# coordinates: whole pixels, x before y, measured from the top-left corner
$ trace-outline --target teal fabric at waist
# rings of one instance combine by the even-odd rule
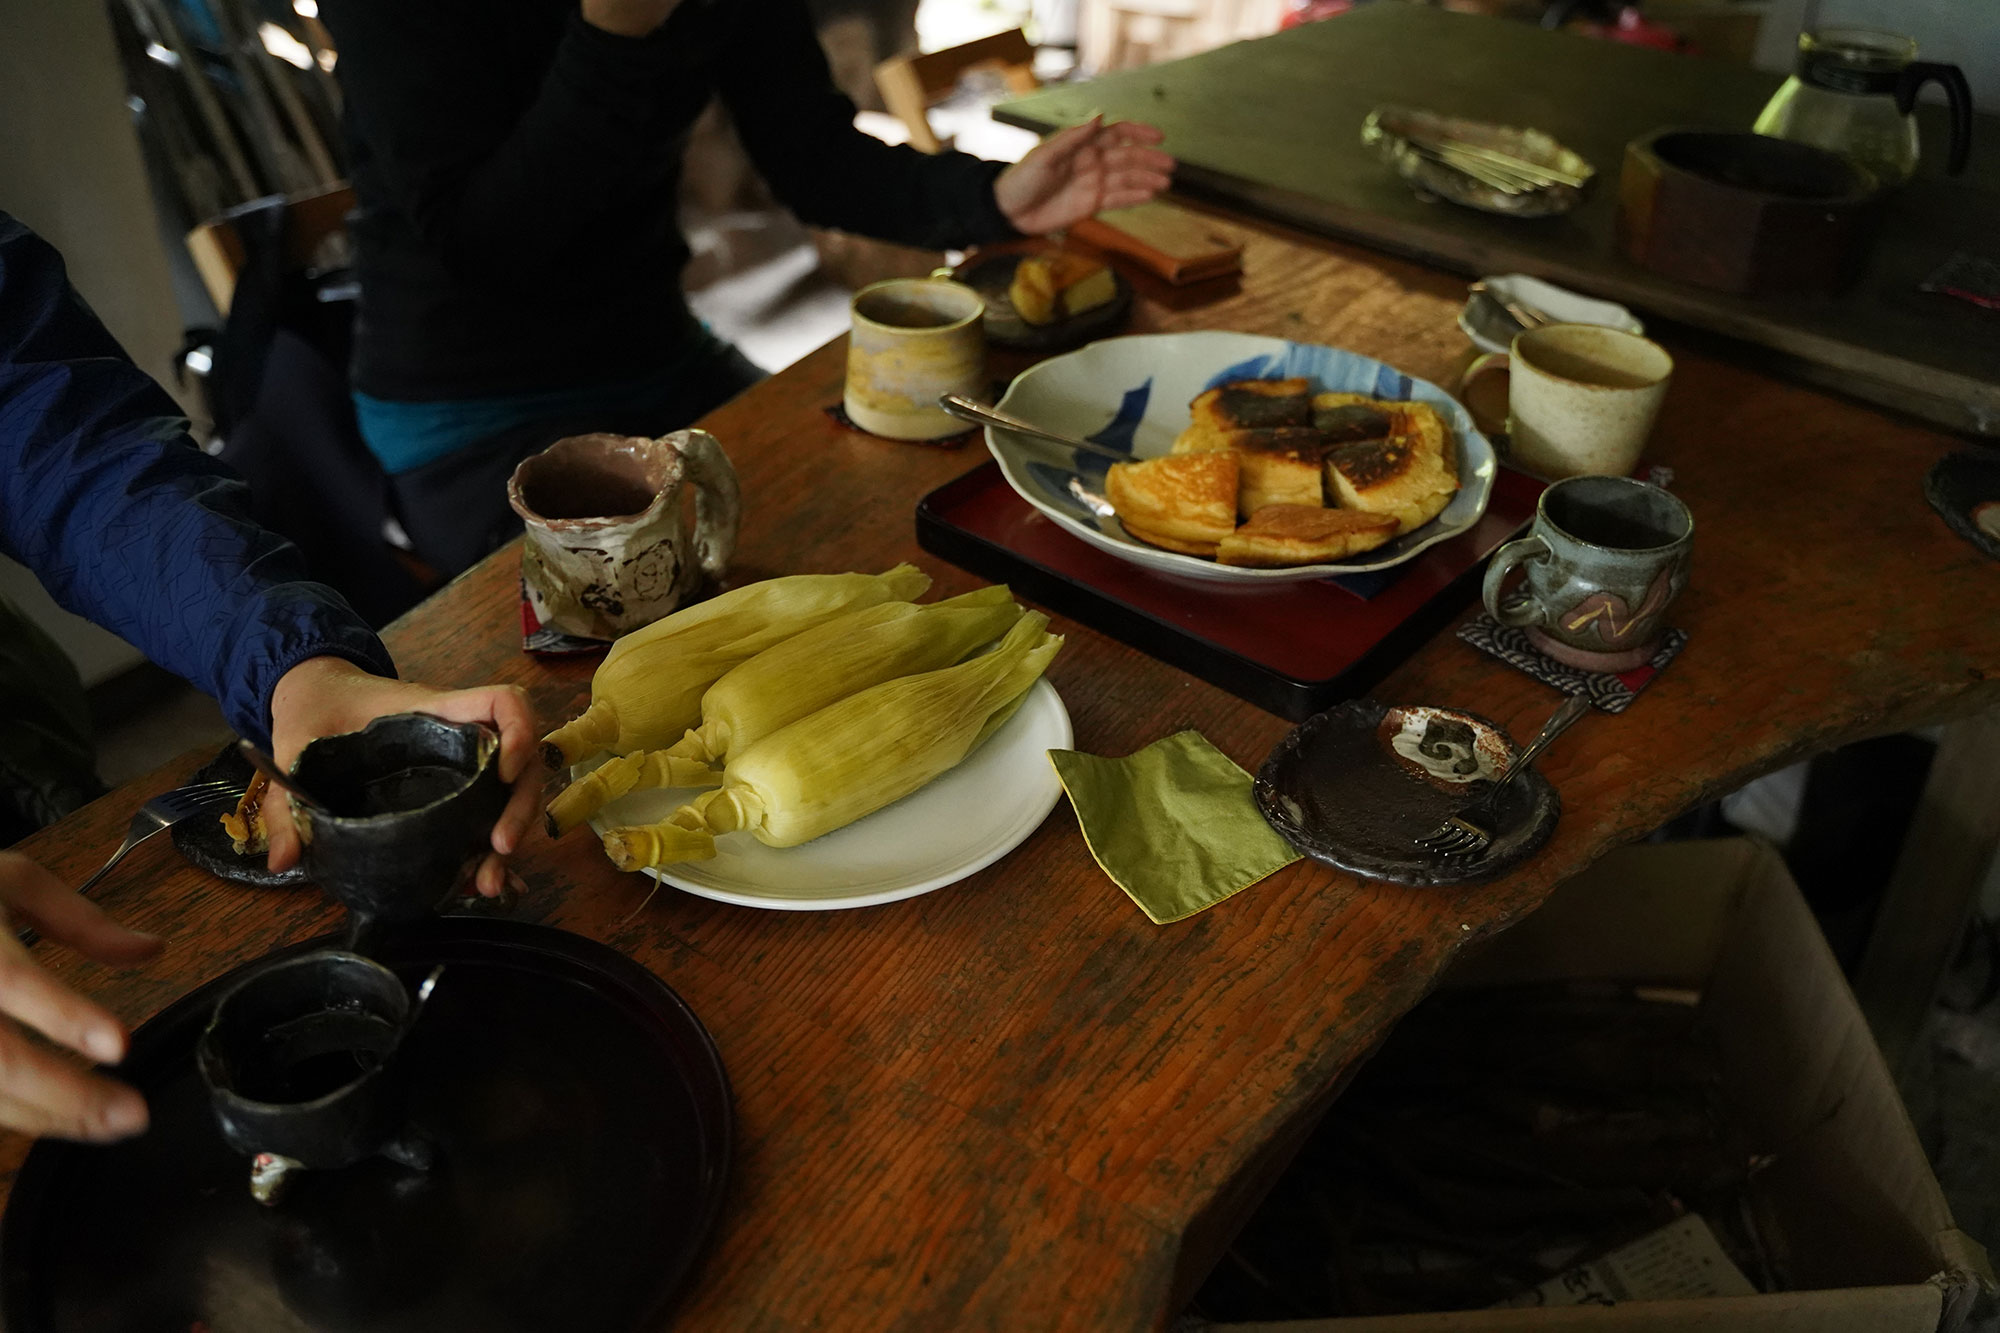
[[[430,401],[391,401],[356,392],[352,396],[361,437],[389,475],[405,473],[526,423],[587,413],[615,414],[639,410],[671,396],[677,377],[669,371],[633,381],[483,398]]]

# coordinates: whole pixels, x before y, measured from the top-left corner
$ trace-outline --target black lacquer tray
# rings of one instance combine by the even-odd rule
[[[710,1037],[685,1002],[649,971],[609,947],[559,930],[517,922],[445,917],[398,929],[375,955],[411,983],[440,962],[446,970],[399,1057],[413,1066],[412,1120],[440,1146],[441,1164],[422,1174],[380,1158],[343,1171],[302,1174],[275,1208],[249,1197],[247,1161],[224,1147],[191,1055],[216,999],[263,958],[182,998],[136,1032],[122,1075],[147,1093],[154,1124],[139,1140],[101,1148],[44,1140],[27,1157],[0,1228],[0,1309],[8,1332],[404,1333],[633,1330],[659,1327],[700,1253],[722,1206],[733,1119],[727,1077]],[[289,954],[337,942],[328,938],[300,945]]]

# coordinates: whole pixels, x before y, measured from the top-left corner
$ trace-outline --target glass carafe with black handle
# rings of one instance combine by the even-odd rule
[[[1970,89],[1961,70],[1955,65],[1917,60],[1917,42],[1899,34],[1863,28],[1831,28],[1801,35],[1795,71],[1765,107],[1753,127],[1760,134],[1802,142],[1843,154],[1874,175],[1881,189],[1902,185],[1914,173],[1920,150],[1918,126],[1913,113],[1919,91],[1926,83],[1937,82],[1945,89],[1950,120],[1947,171],[1955,175],[1963,169],[1968,154],[1972,112]]]

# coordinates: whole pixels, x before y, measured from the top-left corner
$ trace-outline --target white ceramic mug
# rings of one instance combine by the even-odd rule
[[[1476,400],[1480,394],[1476,380],[1504,369],[1508,376],[1508,464],[1549,480],[1582,475],[1627,475],[1636,467],[1665,396],[1673,368],[1671,356],[1655,342],[1627,331],[1583,324],[1551,324],[1517,334],[1508,353],[1483,356],[1469,365],[1461,381],[1460,398]]]
[[[609,640],[672,613],[704,577],[720,578],[734,549],[740,518],[739,486],[734,470],[713,435],[688,429],[657,439],[598,434],[567,437],[521,463],[509,479],[509,501],[526,525],[521,569],[530,606],[542,623],[575,635]],[[683,485],[694,488],[694,520],[691,528],[684,512]]]
[[[892,439],[927,441],[965,431],[965,423],[937,407],[939,397],[951,392],[983,399],[987,388],[983,326],[984,302],[974,290],[955,281],[935,277],[885,280],[865,287],[852,300],[852,326],[843,405],[851,421],[865,431]]]

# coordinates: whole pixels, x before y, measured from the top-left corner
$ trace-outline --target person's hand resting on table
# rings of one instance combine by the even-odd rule
[[[103,1008],[70,989],[36,964],[16,935],[27,926],[99,963],[132,966],[158,953],[162,942],[156,937],[126,929],[35,862],[14,852],[0,854],[0,1002],[0,1128],[91,1141],[111,1141],[142,1131],[148,1123],[147,1105],[137,1091],[81,1067],[76,1061],[29,1036],[22,1027],[32,1028],[56,1044],[102,1063],[116,1063],[124,1057],[127,1038],[123,1026]]]
[[[1024,234],[1038,235],[1060,230],[1108,209],[1132,207],[1151,200],[1169,186],[1175,159],[1157,147],[1164,135],[1156,127],[1136,122],[1106,122],[1101,116],[1054,134],[1000,174],[993,185],[995,202],[1011,224]]]
[[[512,796],[491,834],[492,851],[479,866],[475,882],[480,894],[497,897],[504,887],[505,860],[519,845],[537,813],[541,791],[537,726],[525,694],[518,687],[498,685],[452,690],[371,674],[341,658],[323,657],[304,661],[281,678],[271,697],[273,757],[288,770],[306,744],[317,737],[359,730],[378,716],[418,711],[458,722],[479,722],[493,727],[500,735],[498,762],[501,779],[512,786]],[[302,849],[286,801],[274,798],[263,806],[269,843],[268,866],[276,872],[297,863]]]

